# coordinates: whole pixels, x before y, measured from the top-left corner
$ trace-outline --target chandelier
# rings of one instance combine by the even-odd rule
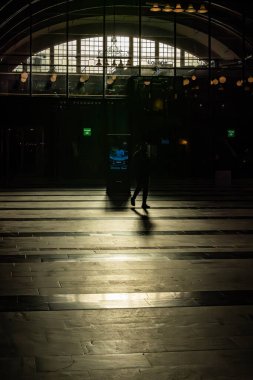
[[[162,3],[154,2],[152,3],[147,3],[145,4],[150,5],[150,11],[152,12],[179,13],[184,13],[182,12],[189,13],[193,13],[204,14],[208,12],[208,10],[205,5],[203,3],[199,5],[194,5],[191,3],[187,5],[189,6],[184,6],[180,3],[174,3],[174,5],[167,3]]]
[[[123,68],[124,66],[123,59],[129,58],[128,59],[126,65],[126,66],[130,66],[131,65],[131,61],[129,57],[129,52],[127,51],[122,50],[120,46],[117,45],[117,38],[115,35],[111,37],[111,45],[107,48],[104,50],[99,50],[98,53],[98,61],[96,65],[98,66],[102,66],[101,59],[105,59],[105,65],[108,66]],[[111,62],[109,64],[108,58]]]
[[[118,43],[115,30],[116,24],[116,8],[114,0],[113,2],[113,21],[112,19],[113,27],[113,34],[111,38],[110,44],[106,44],[103,49],[98,51],[98,57],[97,55],[98,60],[96,66],[102,66],[101,59],[103,60],[103,64],[106,66],[110,66],[114,69],[118,67],[119,68],[124,68],[124,63],[127,67],[131,66],[131,60],[129,56],[129,51],[126,51],[121,48],[120,43],[118,46]]]
[[[129,55],[127,51],[123,51],[117,44],[117,38],[115,35],[111,37],[111,46],[108,47],[105,51],[101,50],[98,52],[98,57],[103,58],[103,56],[110,58],[115,58],[113,59],[128,57],[128,55]]]

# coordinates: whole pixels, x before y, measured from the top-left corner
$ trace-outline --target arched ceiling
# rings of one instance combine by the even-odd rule
[[[102,34],[103,28],[103,15],[111,26],[116,13],[117,32],[138,34],[140,30],[139,25],[140,18],[142,35],[150,34],[170,40],[173,31],[174,17],[176,17],[176,34],[181,45],[188,44],[188,51],[194,46],[195,51],[191,51],[196,55],[203,56],[209,42],[213,57],[223,57],[228,60],[238,59],[241,57],[246,58],[252,54],[253,46],[253,1],[245,0],[237,0],[203,1],[209,8],[209,12],[203,15],[195,14],[169,15],[162,12],[158,14],[151,13],[146,1],[140,0],[27,0],[7,0],[4,5],[0,5],[0,55],[13,54],[23,51],[24,47],[29,45],[31,30],[33,34],[32,45],[35,52],[48,45],[48,34],[54,35],[55,42],[63,40],[66,36],[63,32],[66,28],[66,22],[71,29],[71,34],[94,33]],[[200,0],[192,0],[191,3],[196,2]],[[138,12],[141,8],[141,18]],[[183,4],[187,0],[182,0]],[[208,35],[212,38],[208,40]]]

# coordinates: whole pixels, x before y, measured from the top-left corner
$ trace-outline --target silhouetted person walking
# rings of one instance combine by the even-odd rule
[[[146,204],[147,200],[149,184],[150,164],[150,160],[148,154],[147,148],[147,144],[146,142],[141,144],[133,156],[133,162],[136,178],[136,187],[133,195],[131,198],[131,205],[135,207],[135,200],[140,191],[142,190],[142,209],[146,209],[151,207]]]

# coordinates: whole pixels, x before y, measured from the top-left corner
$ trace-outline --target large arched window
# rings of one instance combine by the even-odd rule
[[[32,56],[32,71],[36,73],[46,73],[53,69],[59,73],[74,73],[103,74],[103,64],[105,64],[107,74],[113,73],[117,67],[135,67],[139,66],[148,69],[157,66],[167,69],[174,67],[182,68],[183,67],[194,67],[205,64],[201,59],[182,49],[174,48],[174,46],[154,40],[144,39],[140,39],[136,37],[120,36],[107,36],[106,40],[104,45],[103,37],[83,38],[55,45],[51,47],[38,52]],[[13,71],[19,72],[23,69],[22,65],[18,65]],[[30,57],[26,62],[29,72],[30,62]]]

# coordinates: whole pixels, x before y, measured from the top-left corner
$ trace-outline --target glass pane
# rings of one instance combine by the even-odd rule
[[[66,44],[67,28],[67,1],[56,0],[53,2],[48,0],[44,0],[42,9],[40,2],[31,2],[32,12],[33,15],[31,20],[32,30],[32,58],[27,60],[28,68],[32,82],[32,94],[50,95],[55,94],[62,95],[66,95],[66,63],[64,60],[66,49],[63,44]]]
[[[34,54],[32,57],[32,72],[41,73],[49,72],[50,68],[50,48],[48,48],[46,49]],[[27,60],[27,71],[30,72],[30,56]],[[22,67],[19,65],[16,70],[20,70],[20,66],[22,71]]]
[[[127,14],[130,8],[133,13],[136,11],[135,5],[137,1],[129,1],[127,9],[125,0],[119,0],[119,1],[107,4],[105,11],[105,38],[103,50],[99,51],[99,56],[103,62],[105,75],[104,82],[104,90],[106,96],[121,96],[127,94],[127,83],[129,77],[132,73],[132,38],[128,36],[133,34],[136,29],[134,24],[126,22],[126,12]]]
[[[103,94],[103,61],[98,62],[98,51],[103,48],[103,11],[104,1],[102,0],[87,0],[79,3],[78,7],[76,7],[76,2],[69,2],[69,29],[68,31],[69,41],[76,41],[76,51],[69,56],[69,73],[68,77],[69,81],[69,96],[97,96]]]
[[[101,36],[99,37],[85,38],[81,39],[81,72],[83,73],[92,74],[90,73],[98,74],[102,74],[103,72],[103,61],[102,54],[100,54],[100,59],[99,56],[99,52],[103,52],[103,37]]]
[[[150,52],[151,56],[147,61],[148,67],[143,60],[143,56],[141,59],[141,63],[142,67],[141,71],[141,75],[150,75],[159,76],[157,75],[169,76],[174,74],[173,68],[175,63],[174,58],[175,53],[174,22],[174,14],[170,12],[162,12],[165,7],[158,4],[157,7],[149,6],[143,8],[142,13],[142,37],[141,44],[147,44],[143,41],[147,40],[153,42]],[[141,54],[145,54],[142,48],[140,50]]]
[[[30,54],[30,40],[29,35],[27,39],[24,31],[25,29],[27,34],[27,22],[29,26],[30,9],[28,0],[20,0],[18,6],[13,4],[13,2],[1,2],[1,18],[2,16],[1,25],[2,29],[0,39],[1,58],[0,63],[1,78],[0,89],[1,93],[6,94],[11,93],[29,94],[30,90],[30,82],[29,75],[24,74],[22,80],[26,77],[25,81],[21,83],[21,74],[24,68],[26,61]],[[19,75],[15,74],[19,71]]]

